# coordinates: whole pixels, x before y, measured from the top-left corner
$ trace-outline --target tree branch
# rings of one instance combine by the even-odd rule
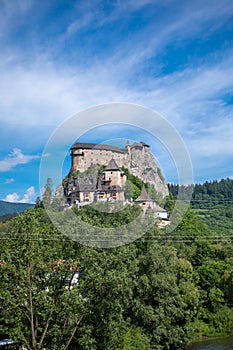
[[[65,350],[67,350],[77,330],[79,325],[80,325],[81,322],[84,316],[84,313],[79,319],[76,324],[74,329],[64,349]]]
[[[36,345],[36,339],[35,334],[34,321],[33,304],[32,290],[31,281],[31,271],[30,260],[28,256],[28,268],[27,266],[28,274],[28,286],[29,294],[30,312],[30,318],[31,328],[32,344],[33,346]]]

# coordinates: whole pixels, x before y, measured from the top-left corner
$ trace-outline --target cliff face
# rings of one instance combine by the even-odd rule
[[[139,143],[127,144],[125,148],[120,148],[102,144],[100,145],[80,143],[76,143],[71,149],[72,153],[71,152],[72,161],[71,172],[78,170],[81,172],[86,171],[90,166],[97,165],[107,165],[112,158],[114,159],[119,167],[125,166],[124,167],[128,168],[129,172],[139,177],[142,181],[147,182],[154,186],[156,191],[162,194],[164,198],[168,193],[168,189],[165,181],[161,173],[156,164],[154,157],[149,149],[149,145],[142,142]]]
[[[139,148],[131,148],[131,160],[130,167],[129,171],[134,175],[138,176],[141,180],[154,186],[156,191],[161,193],[164,196],[168,195],[168,188],[159,168],[158,167],[153,156],[147,147],[143,150]]]

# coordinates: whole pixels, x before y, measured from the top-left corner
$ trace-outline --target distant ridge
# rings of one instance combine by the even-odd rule
[[[34,207],[34,204],[24,203],[16,203],[8,202],[0,200],[0,216],[6,215],[8,214],[21,213],[25,211],[26,209]]]

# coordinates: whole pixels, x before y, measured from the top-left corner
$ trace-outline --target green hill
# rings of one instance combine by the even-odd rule
[[[176,200],[178,192],[180,189],[184,195],[186,191],[188,195],[192,189],[191,209],[194,209],[199,218],[206,224],[211,231],[217,234],[223,234],[232,235],[233,231],[233,179],[226,178],[219,181],[216,180],[212,181],[207,181],[202,184],[196,184],[191,186],[185,186],[183,187],[179,185],[168,185],[170,191]]]
[[[23,203],[13,203],[0,200],[0,216],[6,215],[9,214],[19,213],[23,212],[27,209],[35,206],[33,205],[35,204]]]

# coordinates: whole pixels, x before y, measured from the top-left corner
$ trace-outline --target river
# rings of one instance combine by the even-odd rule
[[[233,350],[233,337],[228,337],[230,338],[217,339],[207,340],[200,342],[195,343],[191,345],[186,349],[189,350]]]

